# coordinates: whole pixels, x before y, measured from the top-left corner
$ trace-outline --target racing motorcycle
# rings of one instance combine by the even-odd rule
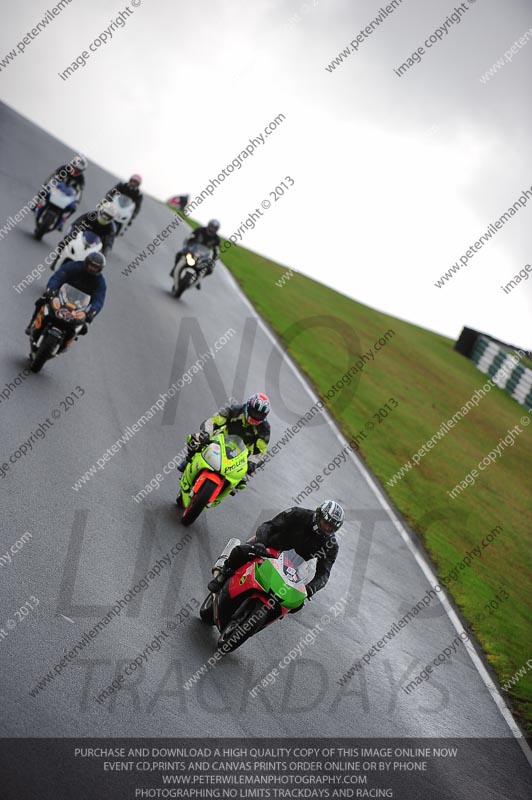
[[[30,330],[30,370],[35,373],[39,372],[47,361],[63,352],[74,340],[86,323],[87,315],[90,309],[91,296],[65,282],[57,292],[47,297],[43,305],[38,312]]]
[[[307,596],[305,585],[311,580],[315,571],[316,558],[306,562],[293,550],[280,552],[268,547],[268,558],[257,557],[235,571],[218,593],[208,595],[200,607],[199,614],[203,622],[216,626],[220,634],[216,648],[224,654],[234,651],[248,639],[276,620],[281,620],[292,610],[302,606]],[[230,539],[212,570],[214,576],[220,573],[226,558],[234,547],[240,544],[240,539]]]
[[[173,280],[172,293],[174,297],[180,298],[184,292],[199,282],[210,270],[212,257],[209,248],[204,245],[198,244],[193,244],[184,255],[184,264],[180,267],[175,269]]]
[[[218,432],[206,445],[196,452],[186,468],[180,480],[180,494],[177,501],[178,506],[183,509],[181,521],[184,526],[192,525],[204,508],[219,505],[229,494],[235,495],[237,490],[246,487],[245,479],[248,467],[248,451],[241,437]]]
[[[126,195],[121,194],[114,199],[115,213],[114,221],[116,229],[116,236],[123,236],[131,221],[135,207],[134,201]]]
[[[77,205],[77,194],[74,188],[62,182],[58,182],[55,186],[51,185],[47,187],[47,192],[46,197],[38,202],[34,210],[36,227],[35,226],[34,237],[37,240],[41,240],[43,235],[52,231],[59,227],[64,214],[74,212]]]
[[[102,250],[103,244],[101,238],[92,231],[82,230],[71,240],[65,246],[56,260],[51,266],[51,270],[59,269],[64,264],[71,261],[83,261],[90,252],[98,252]]]

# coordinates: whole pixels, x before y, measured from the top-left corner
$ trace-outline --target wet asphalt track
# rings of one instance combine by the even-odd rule
[[[274,401],[272,442],[314,402],[285,361],[276,380],[271,380],[277,350],[223,267],[219,267],[200,293],[192,290],[179,303],[170,296],[169,266],[187,228],[183,224],[128,278],[120,272],[174,217],[164,205],[146,198],[141,215],[127,237],[117,240],[107,271],[109,299],[88,337],[77,342],[68,355],[47,365],[39,376],[29,376],[0,406],[2,422],[1,463],[58,407],[62,413],[43,439],[0,480],[2,492],[2,553],[27,530],[33,537],[0,571],[3,639],[0,643],[2,682],[1,736],[174,736],[511,737],[510,730],[464,647],[436,671],[433,680],[407,696],[399,686],[409,674],[409,680],[457,636],[439,601],[435,601],[343,688],[336,682],[353,663],[425,594],[429,582],[357,465],[350,461],[325,482],[321,498],[332,494],[350,511],[332,581],[303,612],[269,628],[186,691],[182,685],[212,654],[216,637],[195,618],[185,619],[126,687],[100,707],[93,698],[165,627],[172,614],[204,596],[210,565],[230,536],[248,537],[258,522],[285,506],[343,447],[328,423],[306,428],[287,445],[241,495],[204,514],[190,530],[193,535],[174,562],[35,699],[28,692],[134,582],[183,535],[173,504],[176,493],[172,475],[140,505],[131,498],[180,450],[184,436],[228,397],[265,389]],[[32,220],[28,217],[0,241],[2,272],[0,390],[26,367],[27,343],[23,331],[34,302],[50,272],[19,294],[12,288],[46,256],[60,237],[54,232],[38,243],[32,239]],[[42,178],[72,155],[69,149],[5,106],[1,106],[1,168],[0,224],[32,198]],[[231,328],[236,332],[205,368],[77,493],[71,486],[197,358],[203,341],[209,347]],[[469,798],[525,797],[528,766],[517,742],[510,763],[473,762],[467,776]],[[280,676],[275,685],[251,700],[248,691],[300,641],[348,590],[355,599]],[[115,179],[91,163],[81,211],[90,210]],[[10,631],[4,624],[33,595],[39,607]],[[79,385],[86,393],[66,412],[59,403]],[[452,780],[442,761],[440,784]],[[465,796],[449,784],[449,797]],[[292,413],[280,412],[280,396]]]

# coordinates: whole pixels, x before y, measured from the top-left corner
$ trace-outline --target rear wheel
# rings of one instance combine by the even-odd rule
[[[213,595],[209,594],[205,599],[200,607],[199,612],[200,617],[203,622],[210,625],[214,625],[214,616],[213,599]]]
[[[193,496],[191,502],[184,512],[181,521],[184,526],[189,526],[194,522],[207,505],[216,486],[213,481],[207,479],[198,492],[198,493]]]
[[[219,638],[217,648],[223,655],[232,652],[242,645],[245,641],[258,632],[265,624],[271,614],[271,609],[259,600],[257,599],[250,602],[245,602],[242,608],[238,610],[225,628]]]

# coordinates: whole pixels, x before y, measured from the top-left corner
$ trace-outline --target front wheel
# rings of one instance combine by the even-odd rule
[[[189,273],[185,273],[184,275],[179,277],[178,283],[178,287],[176,297],[179,298],[186,290],[191,288],[195,284],[197,280],[194,276]]]
[[[47,231],[42,227],[41,226],[37,226],[35,230],[33,235],[35,240],[40,241],[44,235]]]
[[[56,342],[57,341],[46,336],[31,360],[30,367],[30,371],[34,373],[40,372],[46,361],[50,359],[52,350]]]
[[[206,624],[210,625],[214,625],[214,616],[213,599],[213,595],[209,594],[200,607],[199,612],[200,617],[202,621]]]
[[[259,600],[248,603],[244,603],[244,608],[238,610],[235,615],[226,626],[219,638],[217,648],[223,655],[232,652],[242,645],[245,641],[255,634],[264,626],[271,614],[271,609]]]
[[[189,526],[195,521],[207,505],[216,486],[213,481],[207,479],[200,489],[198,493],[193,496],[191,501],[184,512],[181,521],[184,526]]]

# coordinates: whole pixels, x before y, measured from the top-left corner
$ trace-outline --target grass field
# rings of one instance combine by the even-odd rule
[[[363,353],[374,352],[374,360],[368,357],[347,407],[341,408],[353,385],[329,407],[346,437],[352,438],[371,420],[376,426],[360,445],[360,453],[404,518],[421,538],[439,577],[444,579],[468,552],[479,546],[483,553],[446,586],[472,628],[502,686],[529,660],[532,629],[530,608],[531,542],[531,434],[521,422],[527,411],[498,387],[492,388],[421,460],[392,485],[391,478],[488,380],[471,362],[453,350],[453,340],[366,307],[319,283],[248,250],[234,245],[221,257],[260,314],[267,320],[320,395],[328,390]],[[522,725],[532,732],[532,670],[516,682],[509,693]],[[478,464],[512,428],[515,443],[500,450],[500,457],[480,472]],[[451,500],[448,493],[475,467],[479,477]],[[309,327],[309,319],[322,317],[321,327]]]

